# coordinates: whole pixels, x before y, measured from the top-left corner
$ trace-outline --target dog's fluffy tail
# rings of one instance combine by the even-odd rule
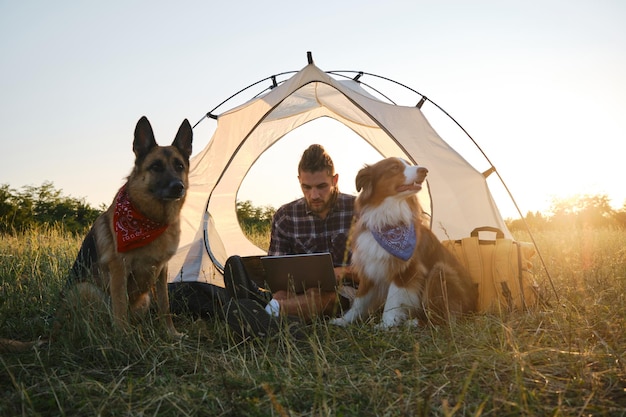
[[[26,342],[15,340],[10,339],[0,338],[0,352],[24,352],[36,346],[40,346],[46,343],[45,341],[40,339],[35,341]]]

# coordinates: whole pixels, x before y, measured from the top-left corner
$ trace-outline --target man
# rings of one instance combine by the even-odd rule
[[[294,316],[307,322],[318,316],[336,316],[340,306],[346,310],[355,294],[354,287],[340,285],[340,291],[322,292],[318,289],[311,289],[302,294],[281,291],[271,294],[259,288],[250,277],[245,265],[246,259],[235,255],[228,258],[224,268],[224,278],[226,289],[205,283],[184,283],[170,284],[171,310],[176,313],[190,312],[197,316],[209,318],[219,313],[239,336],[263,337],[278,331],[278,316],[289,319],[293,323]],[[348,237],[353,215],[355,197],[338,191],[338,175],[335,171],[333,161],[321,145],[314,144],[305,150],[298,165],[298,178],[303,193],[303,197],[279,207],[272,220],[269,255],[279,255],[330,252],[333,258],[335,274],[339,283],[350,278],[349,267],[351,253],[348,248]]]
[[[273,217],[268,255],[281,255],[328,252],[332,253],[335,274],[339,284],[350,277],[349,271],[350,253],[347,245],[353,214],[355,197],[338,191],[338,175],[335,171],[333,161],[321,145],[315,144],[305,150],[298,166],[298,179],[304,196],[280,207]],[[233,298],[245,305],[251,306],[249,300],[253,300],[271,316],[297,316],[306,321],[311,321],[315,316],[336,315],[339,311],[339,304],[346,308],[354,294],[347,288],[342,287],[338,296],[337,292],[322,292],[318,289],[311,289],[301,294],[284,291],[279,291],[269,295],[259,288],[249,277],[241,258],[233,255],[225,264],[225,279],[226,287]],[[256,320],[262,319],[264,314],[255,309]]]

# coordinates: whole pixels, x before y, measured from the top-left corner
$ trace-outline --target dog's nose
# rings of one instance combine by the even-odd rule
[[[171,182],[169,188],[171,197],[179,198],[183,196],[185,192],[185,186],[183,182],[179,180],[176,180]]]
[[[420,166],[417,171],[417,180],[416,182],[420,184],[424,181],[427,175],[428,171],[428,169]]]

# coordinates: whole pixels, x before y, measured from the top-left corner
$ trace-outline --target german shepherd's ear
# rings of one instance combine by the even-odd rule
[[[134,135],[133,150],[138,160],[139,160],[146,156],[151,149],[157,145],[152,128],[148,119],[144,116],[142,116],[137,123]]]
[[[372,181],[371,168],[369,165],[365,165],[358,173],[356,177],[355,182],[356,189],[359,193],[363,189],[361,198],[368,198],[372,191]]]
[[[188,160],[192,152],[192,146],[193,134],[191,126],[188,120],[186,118],[182,123],[174,140],[172,145],[179,149],[182,155]]]

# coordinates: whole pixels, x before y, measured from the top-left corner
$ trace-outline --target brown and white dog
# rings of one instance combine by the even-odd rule
[[[420,190],[428,172],[426,168],[412,165],[399,158],[392,157],[362,168],[356,176],[356,187],[359,192],[356,202],[356,221],[351,233],[352,249],[352,272],[360,284],[352,306],[343,316],[332,320],[333,324],[345,325],[379,311],[384,306],[380,328],[387,328],[398,325],[409,319],[415,319],[435,323],[443,322],[451,318],[475,311],[477,300],[477,291],[468,273],[422,221],[423,215],[416,193]]]

